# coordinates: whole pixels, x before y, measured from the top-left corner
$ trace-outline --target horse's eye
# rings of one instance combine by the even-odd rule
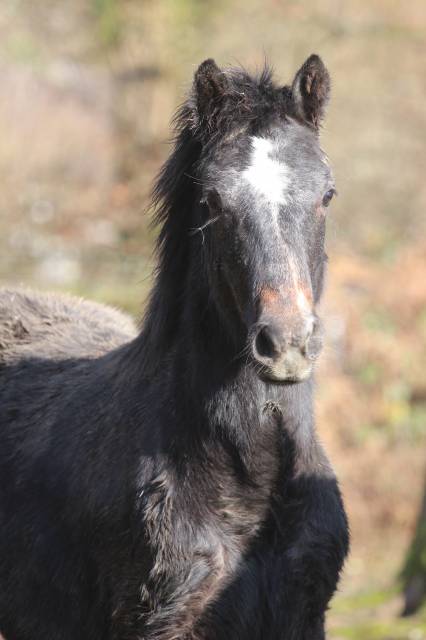
[[[329,189],[324,195],[322,201],[322,205],[327,208],[331,200],[335,194],[336,193],[335,189]]]
[[[219,212],[223,209],[222,201],[220,196],[217,190],[213,189],[208,192],[206,197],[206,201],[209,207],[212,211]]]

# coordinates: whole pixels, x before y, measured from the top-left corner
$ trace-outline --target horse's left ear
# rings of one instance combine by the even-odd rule
[[[291,88],[297,114],[302,119],[318,128],[324,116],[325,108],[328,102],[330,94],[330,76],[324,64],[318,55],[312,54],[305,62],[296,74]]]
[[[207,59],[200,65],[195,74],[194,81],[194,89],[199,121],[204,122],[211,127],[214,116],[220,108],[228,89],[228,82],[226,76],[220,68],[218,67],[213,59]]]

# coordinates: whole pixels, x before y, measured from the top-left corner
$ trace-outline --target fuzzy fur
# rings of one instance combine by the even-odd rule
[[[222,72],[209,60],[196,73],[193,92],[178,115],[175,148],[159,176],[154,196],[161,227],[158,244],[158,269],[144,324],[138,333],[126,316],[98,304],[23,291],[2,290],[0,300],[0,629],[6,640],[316,640],[324,639],[324,615],[348,549],[348,527],[337,481],[315,433],[312,399],[313,381],[279,385],[263,379],[244,351],[258,313],[259,282],[291,282],[283,266],[278,273],[264,261],[270,255],[282,258],[253,204],[242,200],[224,213],[227,179],[237,181],[249,158],[251,135],[273,135],[289,144],[297,136],[296,155],[290,158],[304,188],[304,206],[281,215],[298,250],[298,273],[310,284],[315,302],[321,293],[325,255],[323,251],[324,222],[305,193],[321,194],[327,180],[310,126],[299,121],[291,89],[274,86],[269,70],[256,79],[240,70]],[[219,220],[205,227],[205,240],[192,232],[214,218]],[[298,170],[302,150],[309,154]]]

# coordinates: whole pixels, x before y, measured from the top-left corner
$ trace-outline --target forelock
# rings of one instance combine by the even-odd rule
[[[294,106],[291,94],[291,90],[288,86],[280,87],[274,83],[271,66],[265,65],[260,73],[252,75],[242,68],[229,67],[223,71],[227,81],[227,88],[222,101],[209,120],[201,119],[197,110],[195,93],[193,91],[178,113],[175,122],[177,128],[181,129],[186,126],[190,128],[194,135],[205,143],[218,141],[243,131],[251,135],[256,135],[270,123],[278,119],[284,119],[287,115],[294,116]]]

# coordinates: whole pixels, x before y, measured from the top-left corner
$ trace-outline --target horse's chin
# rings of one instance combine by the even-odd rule
[[[291,385],[303,382],[310,378],[313,368],[311,363],[307,363],[305,367],[302,367],[297,370],[283,370],[279,368],[271,367],[262,367],[262,369],[257,371],[258,377],[264,382],[279,385]]]

